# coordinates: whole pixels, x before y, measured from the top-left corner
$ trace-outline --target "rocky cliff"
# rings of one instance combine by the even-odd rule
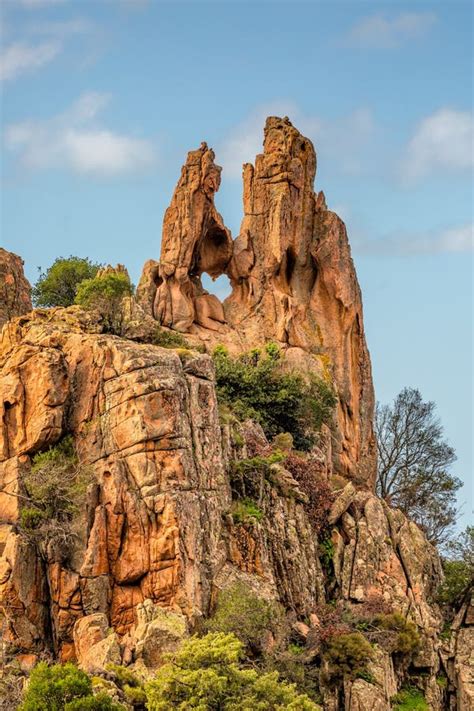
[[[401,682],[416,681],[434,711],[448,708],[448,690],[438,683],[441,674],[464,700],[472,690],[466,662],[469,616],[465,613],[457,640],[464,655],[454,664],[454,651],[439,655],[440,614],[431,600],[442,575],[438,554],[413,523],[378,499],[373,492],[375,461],[372,425],[373,393],[369,358],[363,330],[361,299],[344,225],[313,190],[316,162],[313,146],[285,119],[267,119],[263,154],[244,168],[244,217],[240,234],[234,242],[212,202],[221,174],[207,145],[190,153],[165,218],[161,260],[146,262],[136,301],[126,306],[135,319],[124,337],[105,333],[96,315],[76,307],[37,310],[9,320],[0,340],[0,587],[4,662],[14,659],[26,670],[44,655],[75,660],[90,672],[101,673],[109,661],[152,671],[183,636],[200,629],[221,591],[240,581],[262,598],[279,600],[304,645],[308,661],[321,671],[321,693],[325,709],[355,711],[388,710]],[[279,343],[284,368],[323,374],[337,393],[336,415],[308,454],[280,459],[269,456],[274,449],[257,423],[227,417],[218,407],[213,359],[205,352],[220,342],[237,354],[270,340]],[[398,613],[415,626],[420,643],[403,659],[395,647],[378,644],[368,672],[363,677],[326,685],[319,642],[325,630],[327,609],[360,620],[373,607]],[[66,527],[59,525],[39,540],[25,516],[26,486],[41,454],[70,439],[85,482]],[[186,334],[190,347],[166,348],[144,341],[157,323]],[[202,288],[201,274],[229,274],[234,289],[224,305]],[[248,487],[258,488],[259,518],[237,516],[235,506]],[[315,522],[314,505],[324,511],[325,529]]]
[[[17,255],[0,248],[0,327],[9,320],[16,316],[29,312],[32,308],[31,297],[31,288],[23,273],[23,260]]]
[[[145,309],[164,325],[190,334],[209,347],[222,342],[235,351],[244,351],[272,339],[285,349],[287,362],[302,370],[329,371],[338,391],[338,426],[334,433],[333,454],[337,471],[353,480],[371,486],[374,480],[375,454],[372,423],[374,399],[370,360],[364,334],[361,296],[344,224],[336,214],[327,209],[323,192],[315,193],[316,155],[313,145],[285,118],[269,117],[264,130],[264,152],[256,157],[255,165],[244,165],[244,215],[239,236],[233,241],[212,201],[220,183],[220,168],[214,164],[214,153],[204,143],[199,150],[190,152],[164,220],[160,261],[146,263],[138,289],[138,299]],[[214,278],[226,273],[230,278],[233,292],[223,303],[203,289],[200,278],[204,271]]]

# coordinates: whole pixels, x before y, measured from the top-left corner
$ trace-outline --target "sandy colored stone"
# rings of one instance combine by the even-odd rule
[[[31,287],[24,275],[23,266],[24,262],[19,256],[0,247],[0,330],[4,323],[15,317],[30,312],[32,307],[31,300]]]

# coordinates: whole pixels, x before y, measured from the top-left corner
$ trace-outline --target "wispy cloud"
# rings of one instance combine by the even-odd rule
[[[426,176],[434,173],[457,172],[472,169],[474,162],[474,120],[472,114],[468,111],[463,111],[446,108],[442,108],[425,118],[418,124],[403,156],[400,167],[401,178],[408,183],[413,183]]]
[[[62,43],[56,40],[52,40],[36,44],[24,43],[22,42],[14,43],[5,48],[0,55],[0,81],[12,80],[23,74],[32,72],[51,62],[62,50]]]
[[[453,253],[466,253],[474,250],[473,233],[473,223],[443,229],[436,232],[391,235],[383,238],[371,239],[356,238],[352,240],[354,244],[354,248],[359,254],[382,256],[410,256],[428,254]]]
[[[255,155],[262,152],[263,132],[266,117],[271,115],[288,116],[292,122],[302,133],[313,141],[318,152],[322,154],[327,162],[344,174],[358,174],[363,171],[370,161],[370,155],[377,132],[375,121],[370,109],[362,106],[344,116],[330,120],[324,117],[305,114],[295,103],[282,101],[259,106],[230,132],[226,139],[216,150],[218,162],[222,163],[224,170],[224,177],[236,178],[241,176],[243,162],[254,162]]]
[[[437,21],[437,16],[432,12],[405,12],[391,17],[381,13],[366,17],[361,20],[353,26],[343,40],[344,45],[354,47],[374,49],[392,49],[400,46],[408,41],[417,39],[427,34]]]
[[[154,164],[156,156],[152,144],[148,141],[115,132],[98,124],[97,118],[109,102],[111,96],[92,92],[84,94],[65,112],[46,121],[27,121],[10,125],[5,130],[5,147],[15,154],[21,167],[30,171],[39,171],[51,169],[65,169],[77,174],[87,174],[105,178],[140,172],[149,168]]]

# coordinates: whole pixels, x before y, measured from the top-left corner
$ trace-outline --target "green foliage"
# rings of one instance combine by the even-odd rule
[[[231,509],[231,515],[235,524],[251,524],[255,522],[261,521],[264,515],[262,510],[258,506],[256,502],[249,498],[244,498],[244,499],[233,501]]]
[[[85,280],[93,278],[101,265],[93,263],[88,259],[71,256],[67,258],[60,257],[56,259],[52,265],[45,272],[41,272],[38,280],[32,290],[32,297],[34,305],[38,307],[52,307],[59,306],[66,307],[74,304],[78,285]]]
[[[71,663],[53,665],[49,666],[44,662],[40,662],[31,672],[29,683],[18,711],[124,711],[125,707],[116,703],[105,693],[96,696],[92,696],[92,683],[90,677]]]
[[[377,616],[374,620],[374,624],[380,629],[395,633],[391,638],[389,646],[392,652],[408,655],[413,654],[420,646],[421,642],[417,627],[414,623],[410,622],[399,612],[395,612],[388,614],[382,614]]]
[[[167,348],[182,348],[189,349],[190,347],[188,342],[182,334],[178,332],[170,330],[165,330],[158,326],[152,336],[151,342],[155,345]]]
[[[277,603],[263,599],[254,594],[248,587],[241,583],[236,583],[231,587],[219,593],[215,612],[207,622],[207,629],[212,632],[232,633],[247,647],[254,648],[258,646],[264,635],[269,630],[278,636],[283,626],[283,611]]]
[[[165,664],[158,670],[156,678],[146,685],[149,711],[185,711],[193,709],[197,711],[265,711],[317,711],[319,707],[306,696],[298,693],[293,685],[278,681],[278,672],[260,674],[254,669],[243,669],[240,663],[243,656],[243,645],[234,635],[219,632],[208,634],[201,638],[193,638],[183,643],[180,650]]]
[[[445,616],[448,620],[452,619],[468,592],[474,585],[474,526],[468,526],[463,533],[454,540],[448,543],[445,549],[445,556],[442,561],[445,578],[437,593],[437,600],[443,607]]]
[[[123,298],[132,294],[133,288],[127,275],[123,273],[107,272],[102,275],[84,281],[78,286],[75,303],[87,309],[95,310],[100,314],[105,331],[118,335],[122,335],[124,324],[124,318],[122,302]]]
[[[329,536],[320,542],[318,546],[319,558],[321,562],[322,566],[326,573],[331,573],[333,564],[333,560],[335,551],[333,542]]]
[[[72,437],[67,435],[56,445],[43,452],[33,455],[31,470],[22,477],[26,495],[25,503],[20,512],[20,527],[24,534],[31,537],[45,549],[51,541],[60,543],[65,553],[72,540],[73,534],[71,521],[80,508],[88,485],[91,480],[91,473],[89,469],[78,462]]]
[[[391,700],[393,711],[429,711],[429,707],[423,694],[421,691],[413,687],[409,687],[398,692]]]
[[[65,711],[126,711],[126,707],[123,705],[114,701],[106,692],[100,692],[93,696],[88,696],[84,698],[76,699],[66,704]]]
[[[360,677],[368,672],[368,664],[374,657],[372,646],[362,634],[358,632],[352,632],[345,634],[335,635],[327,641],[323,655],[325,659],[328,663],[330,676],[332,680],[344,678],[354,679]]]
[[[287,432],[283,432],[285,433],[280,433],[275,436],[272,443],[273,447],[278,451],[287,452],[293,449],[294,442],[293,441],[293,436]]]
[[[119,665],[109,663],[106,667],[107,671],[113,675],[115,684],[123,691],[126,701],[134,707],[132,708],[144,709],[146,705],[146,695],[144,687],[141,680],[129,668]]]
[[[300,374],[282,372],[280,350],[276,344],[268,343],[263,351],[255,349],[237,358],[232,358],[223,346],[218,346],[213,353],[216,370],[217,391],[219,400],[230,407],[236,416],[242,420],[250,418],[261,424],[268,438],[272,438],[281,433],[290,433],[297,448],[303,450],[310,449],[322,424],[329,421],[337,400],[332,388],[323,380],[312,375],[307,382]]]

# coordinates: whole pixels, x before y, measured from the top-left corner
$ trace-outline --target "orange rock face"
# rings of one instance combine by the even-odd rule
[[[361,297],[344,224],[336,214],[327,210],[323,193],[315,194],[316,155],[313,145],[285,118],[269,117],[265,125],[263,153],[256,157],[255,165],[244,165],[244,215],[239,236],[233,242],[213,204],[213,196],[219,185],[220,170],[213,162],[214,155],[204,143],[199,150],[190,153],[164,221],[160,262],[147,262],[138,290],[139,301],[164,325],[194,335],[208,346],[223,342],[235,352],[249,349],[269,340],[277,341],[286,352],[288,367],[329,373],[338,393],[337,425],[332,451],[336,471],[363,486],[373,487],[375,472],[375,449],[373,431],[374,399],[370,359],[365,340]],[[216,297],[203,292],[200,279],[203,271],[214,277],[224,273],[231,279],[232,293],[222,306]]]
[[[23,268],[23,260],[17,255],[0,248],[0,328],[10,319],[28,312],[32,309],[31,298],[31,287],[24,275]]]

